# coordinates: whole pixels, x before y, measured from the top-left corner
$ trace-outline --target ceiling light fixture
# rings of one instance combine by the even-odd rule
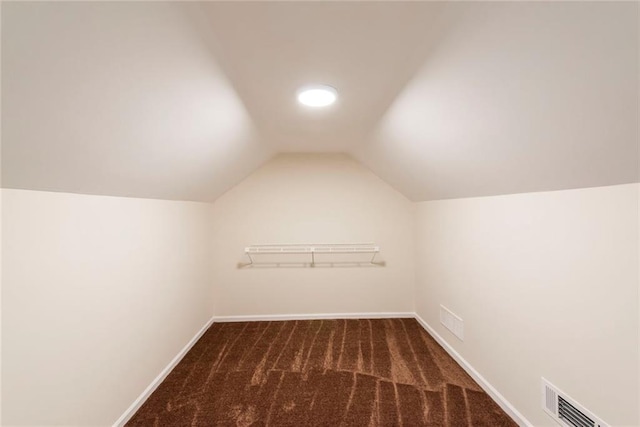
[[[333,104],[337,98],[337,92],[335,88],[327,85],[310,85],[300,88],[297,92],[297,99],[301,104],[312,107],[324,107]]]

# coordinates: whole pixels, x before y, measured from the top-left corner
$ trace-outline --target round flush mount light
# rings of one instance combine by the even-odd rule
[[[312,107],[325,107],[334,103],[337,99],[337,92],[335,88],[327,85],[310,85],[300,88],[297,92],[297,99],[301,104]]]

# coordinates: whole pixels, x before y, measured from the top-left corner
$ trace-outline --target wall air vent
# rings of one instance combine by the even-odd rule
[[[462,319],[442,305],[440,307],[440,322],[460,340],[464,340],[464,324]]]
[[[557,422],[562,426],[573,427],[609,427],[608,425],[557,388],[542,377],[542,401],[543,409]]]

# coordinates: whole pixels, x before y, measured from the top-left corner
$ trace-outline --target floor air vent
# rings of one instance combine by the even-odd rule
[[[609,426],[564,393],[543,378],[542,381],[543,405],[544,410],[561,425],[571,427],[609,427]]]

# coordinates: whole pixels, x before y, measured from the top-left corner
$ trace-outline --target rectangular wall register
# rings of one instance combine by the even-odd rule
[[[445,307],[441,305],[440,308],[440,322],[460,340],[464,340],[464,325],[463,320]]]

